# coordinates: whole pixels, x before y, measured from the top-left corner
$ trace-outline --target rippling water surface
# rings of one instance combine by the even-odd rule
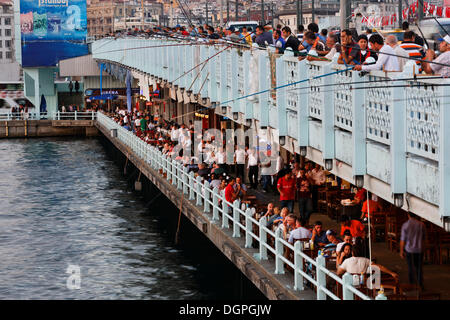
[[[210,265],[203,266],[181,247],[174,247],[173,238],[165,234],[160,217],[144,207],[145,202],[130,191],[119,167],[108,158],[101,144],[96,140],[70,139],[57,139],[0,140],[0,299],[203,299],[220,298],[225,290],[220,288],[221,284],[207,278],[211,276],[221,278],[224,274],[215,274]],[[70,264],[81,267],[81,289],[69,290],[66,284],[69,275],[65,272]]]

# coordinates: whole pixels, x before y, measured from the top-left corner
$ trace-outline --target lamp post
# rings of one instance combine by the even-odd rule
[[[264,14],[264,0],[261,0],[261,25],[265,26],[264,25],[265,23]]]

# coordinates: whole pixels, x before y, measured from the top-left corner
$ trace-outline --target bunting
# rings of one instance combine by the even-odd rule
[[[367,17],[363,16],[361,23],[365,25],[379,27],[384,26],[395,25],[398,20],[397,18],[397,14],[392,14],[392,15],[381,17]],[[433,16],[445,18],[450,18],[450,7],[445,7],[433,5],[428,3],[429,2],[423,2],[424,16]],[[419,5],[419,1],[416,1],[406,8],[402,9],[402,16],[403,20],[407,20],[409,16],[415,14]]]

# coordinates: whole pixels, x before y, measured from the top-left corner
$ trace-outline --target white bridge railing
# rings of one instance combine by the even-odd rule
[[[236,200],[233,204],[225,200],[224,192],[220,193],[217,188],[211,189],[208,181],[202,182],[200,177],[195,178],[193,172],[188,173],[182,163],[163,154],[155,147],[146,143],[131,132],[125,129],[108,117],[99,112],[96,120],[111,133],[117,133],[117,138],[123,143],[131,148],[139,157],[143,159],[155,170],[163,173],[167,180],[181,192],[188,196],[189,201],[194,201],[197,206],[201,207],[204,213],[212,214],[211,220],[220,223],[222,228],[232,229],[232,237],[241,237],[241,231],[245,236],[245,248],[251,248],[254,240],[259,244],[259,253],[254,256],[258,260],[268,260],[268,250],[274,255],[275,263],[274,274],[285,274],[285,264],[294,270],[293,281],[293,290],[305,291],[305,283],[310,283],[315,289],[318,300],[324,300],[328,297],[335,300],[341,300],[337,295],[327,289],[327,275],[342,286],[342,300],[349,300],[353,300],[355,295],[364,300],[372,299],[353,286],[353,276],[347,273],[341,278],[326,268],[326,258],[320,254],[315,260],[311,258],[303,252],[302,244],[299,240],[293,245],[284,240],[282,236],[282,230],[279,228],[274,232],[266,226],[268,221],[263,216],[259,221],[253,218],[254,209],[248,208],[242,211],[240,202]],[[294,263],[286,258],[284,253],[287,248],[294,252]],[[275,239],[275,249],[268,242],[268,234]],[[259,235],[253,232],[253,226],[259,226]],[[306,266],[315,270],[315,275],[307,270]]]

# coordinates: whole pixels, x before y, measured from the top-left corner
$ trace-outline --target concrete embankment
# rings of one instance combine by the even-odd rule
[[[10,120],[8,121],[0,121],[0,138],[13,138],[36,137],[74,136],[84,136],[88,137],[97,136],[99,133],[97,129],[94,125],[94,120],[15,120]]]

